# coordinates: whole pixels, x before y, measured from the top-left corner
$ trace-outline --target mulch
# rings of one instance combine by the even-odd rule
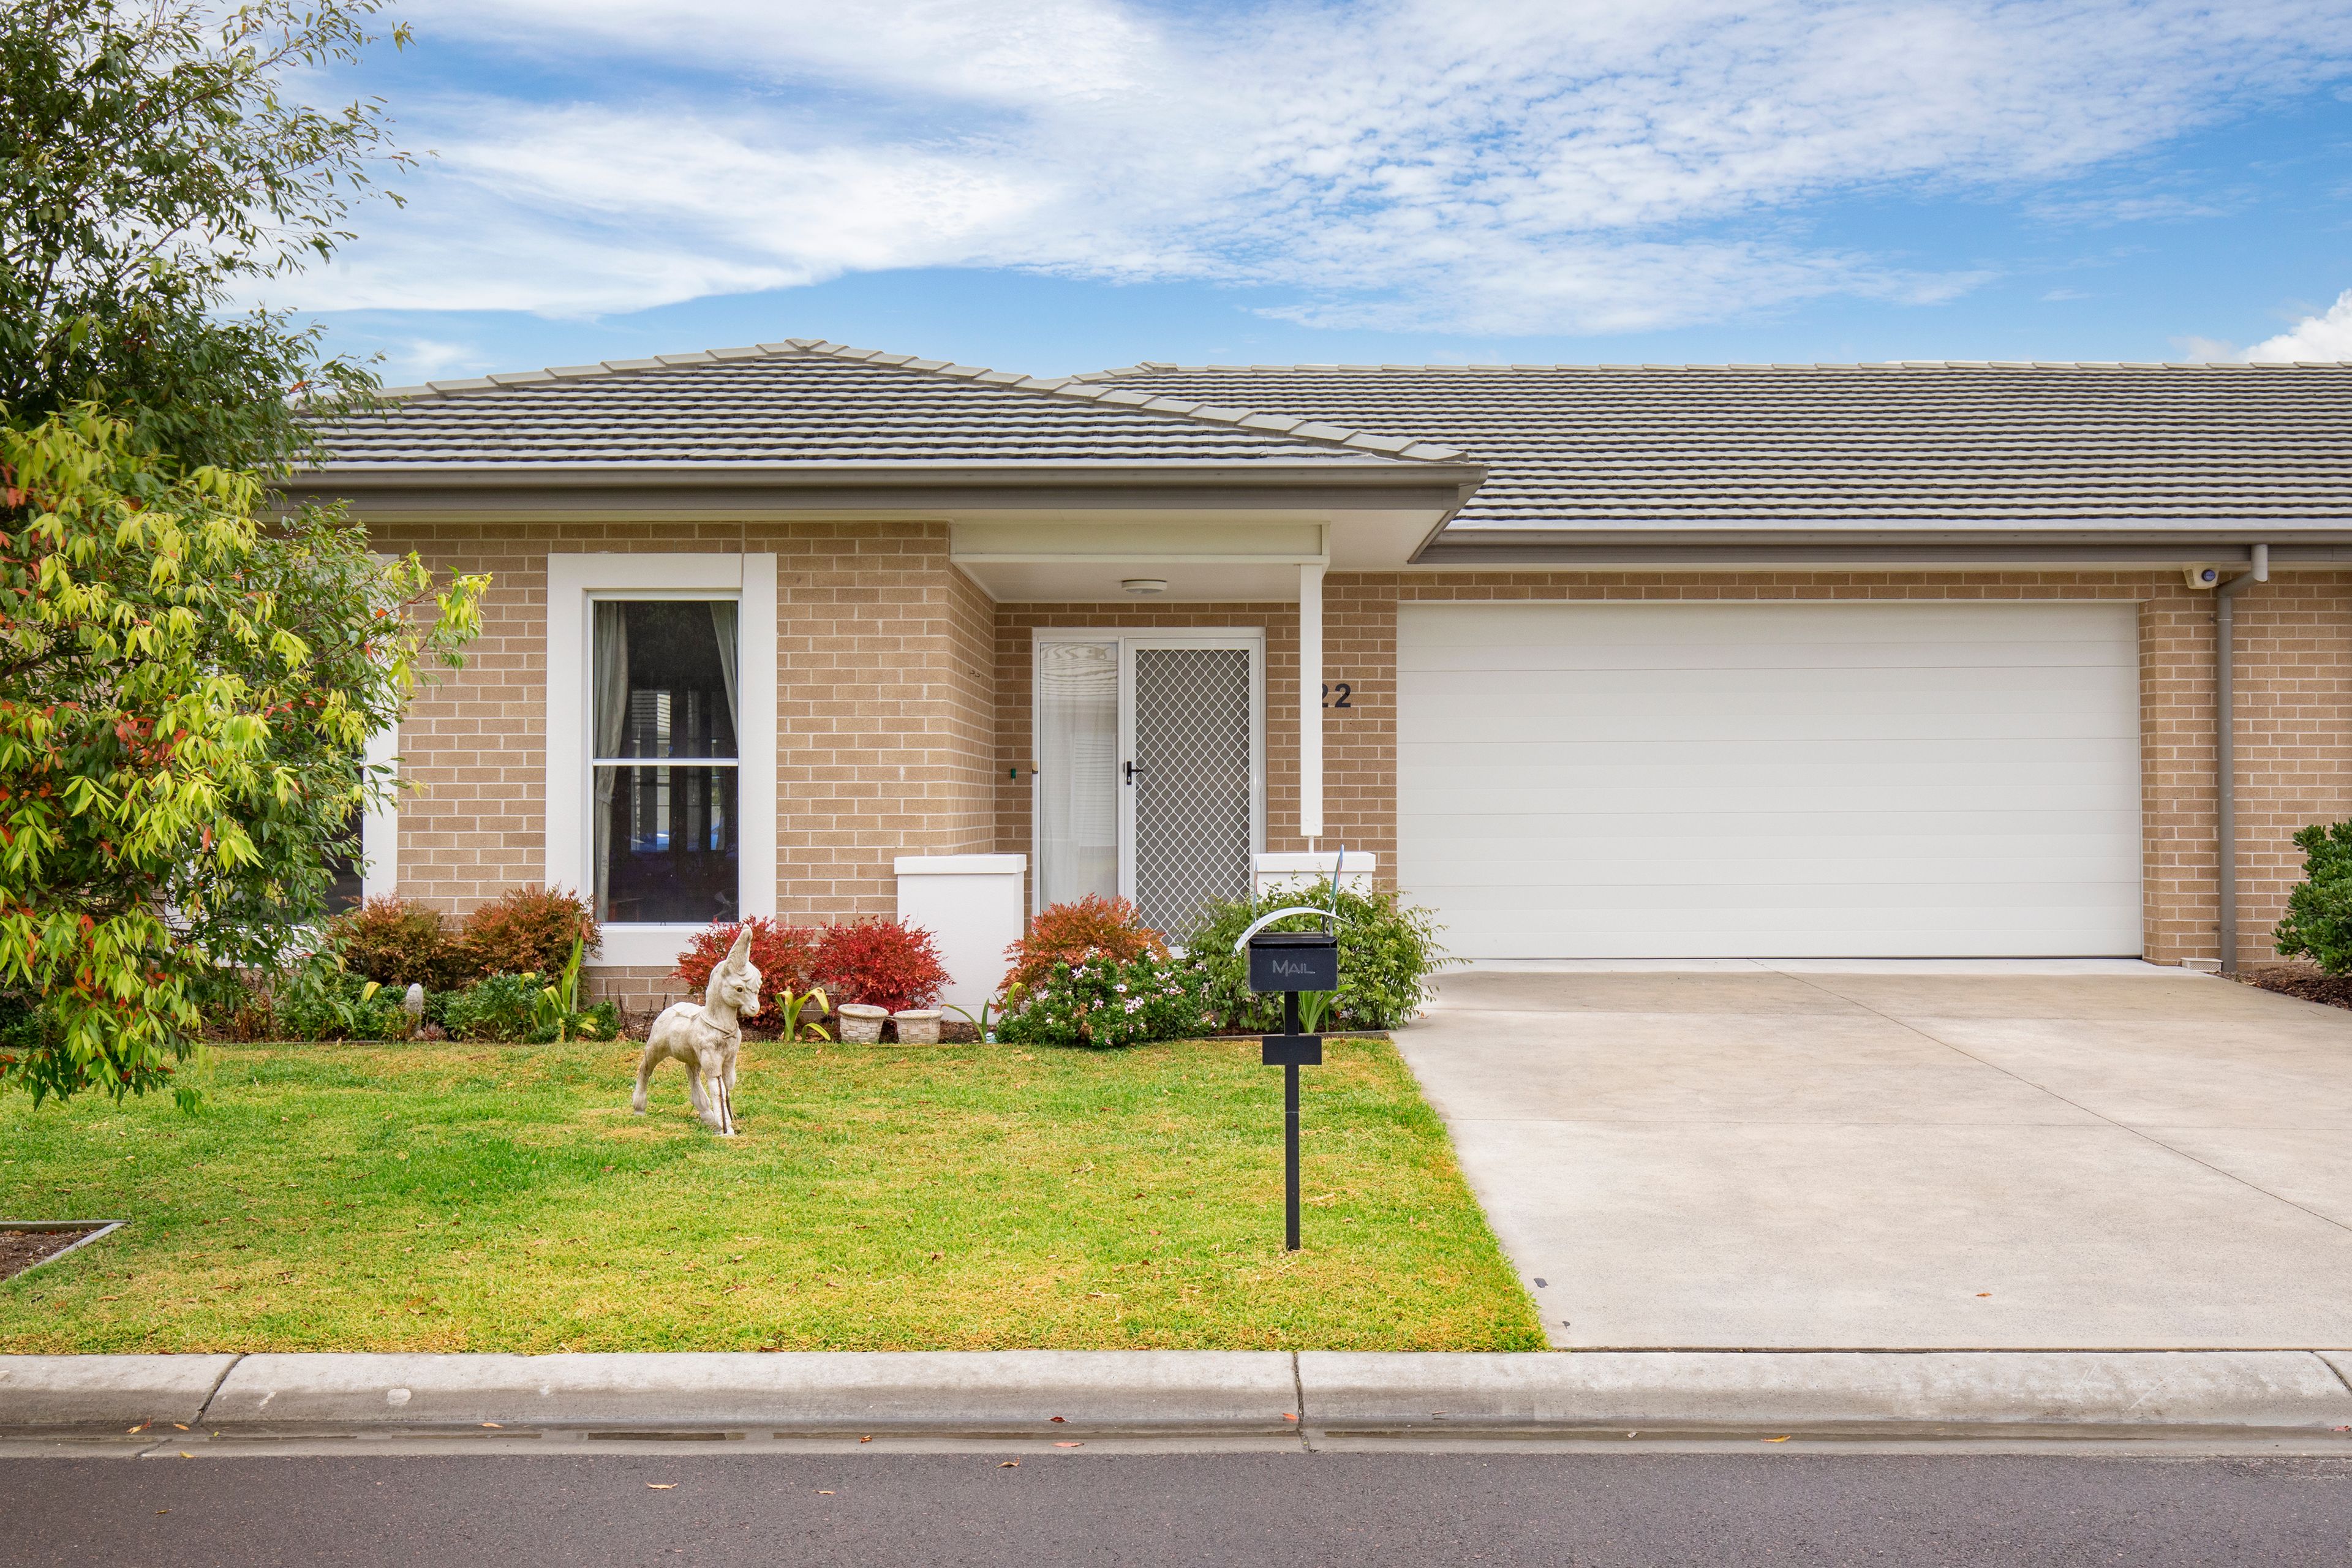
[[[2352,1010],[2352,975],[2332,976],[2316,970],[2285,966],[2242,972],[2239,977],[2243,983],[2317,1004]]]
[[[68,1247],[99,1227],[90,1226],[82,1229],[59,1231],[0,1230],[0,1279],[10,1278]]]

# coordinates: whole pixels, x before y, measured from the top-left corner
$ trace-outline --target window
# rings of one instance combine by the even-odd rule
[[[333,916],[356,907],[363,900],[365,855],[362,847],[361,814],[354,810],[347,815],[343,829],[329,847],[326,860],[331,878],[325,902],[327,915]]]
[[[739,917],[738,606],[733,599],[598,602],[593,605],[593,899],[599,921],[625,923],[731,921]]]
[[[777,556],[705,553],[550,553],[548,557],[546,730],[545,880],[591,900],[606,929],[598,965],[671,965],[687,932],[712,920],[772,913],[775,886]]]
[[[332,879],[326,900],[326,912],[331,916],[357,906],[363,899],[387,895],[395,890],[397,877],[397,804],[389,797],[366,813],[354,811],[347,817],[344,830],[331,847],[326,859]],[[398,772],[399,727],[394,725],[370,737],[363,758],[367,766],[387,784],[396,779]]]

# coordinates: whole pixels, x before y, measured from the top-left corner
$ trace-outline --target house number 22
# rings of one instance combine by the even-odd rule
[[[1341,682],[1335,685],[1325,684],[1321,689],[1324,708],[1351,709],[1352,685],[1347,682]],[[1335,691],[1338,695],[1335,701],[1332,697]]]

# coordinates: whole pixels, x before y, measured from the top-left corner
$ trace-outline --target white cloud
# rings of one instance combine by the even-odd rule
[[[436,379],[481,374],[492,368],[489,357],[476,344],[408,336],[382,342],[375,351],[382,353],[386,384],[408,384]]]
[[[2352,289],[2347,289],[2324,312],[2306,317],[2289,331],[2252,345],[2233,357],[2251,363],[2306,362],[2352,362]]]
[[[1785,215],[1843,194],[1958,188],[2005,191],[2079,175],[2265,92],[2297,89],[2344,68],[2343,0],[2053,5],[2043,0],[1852,0],[1831,5],[1731,0],[1424,0],[1229,6],[1180,14],[1113,0],[908,0],[888,6],[771,0],[444,0],[422,8],[420,31],[540,63],[564,80],[616,82],[560,105],[477,94],[406,108],[411,137],[444,155],[404,185],[411,208],[369,215],[367,240],[304,286],[303,307],[508,308],[593,314],[901,266],[1024,267],[1112,279],[1201,279],[1280,287],[1290,320],[1501,333],[1615,331],[1722,318],[1831,293],[1928,301],[1968,289],[1980,273],[1928,271],[1810,242]]]

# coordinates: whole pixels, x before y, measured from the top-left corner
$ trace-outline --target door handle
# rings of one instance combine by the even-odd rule
[[[1132,761],[1129,761],[1124,763],[1125,783],[1131,787],[1135,784],[1137,771],[1137,764]]]

